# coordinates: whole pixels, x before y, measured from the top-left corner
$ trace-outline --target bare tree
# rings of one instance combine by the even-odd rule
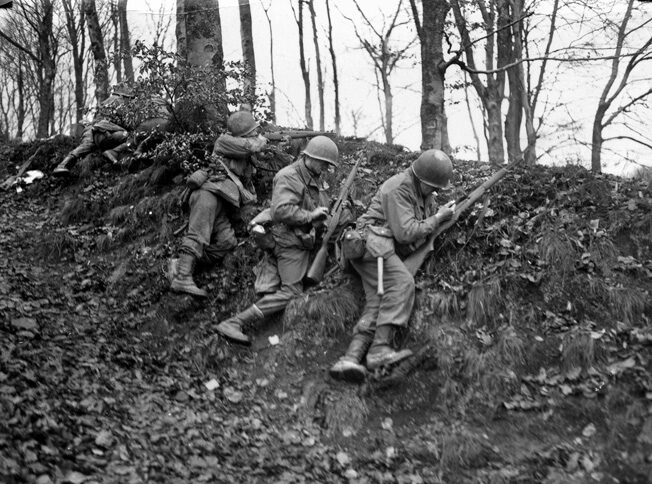
[[[484,33],[482,37],[485,43],[485,66],[487,71],[485,83],[481,80],[476,67],[474,45],[478,40],[472,41],[469,31],[468,19],[470,15],[464,9],[461,0],[451,0],[451,5],[454,15],[456,25],[460,35],[462,46],[460,50],[464,52],[472,84],[482,102],[486,116],[485,127],[487,136],[489,161],[495,164],[502,164],[505,158],[504,154],[502,120],[502,104],[505,87],[505,72],[503,68],[493,72],[494,66],[500,68],[507,64],[508,57],[497,41],[497,33],[504,35],[504,27],[508,23],[506,6],[507,0],[489,0],[488,5],[483,1],[475,2],[481,16]]]
[[[334,115],[335,131],[337,135],[341,135],[341,116],[340,111],[339,90],[338,71],[333,39],[333,32],[330,7],[330,1],[326,0],[326,9],[328,21],[328,31],[329,51],[331,58],[333,74],[334,104]]]
[[[422,14],[419,15],[416,0],[410,0],[412,14],[420,44],[421,52],[422,93],[420,111],[422,139],[421,146],[422,150],[433,148],[441,149],[446,152],[450,153],[450,145],[448,137],[447,120],[445,109],[445,74],[448,66],[444,60],[443,40],[445,31],[447,15],[450,9],[450,5],[447,0],[426,0],[422,2]]]
[[[243,59],[245,67],[244,84],[244,91],[245,97],[253,105],[255,101],[256,67],[252,28],[252,23],[251,10],[249,0],[239,0],[239,12],[240,20],[241,42],[243,55]]]
[[[83,7],[86,15],[88,26],[90,45],[94,60],[94,64],[95,96],[99,104],[109,96],[109,80],[107,60],[104,45],[103,36],[95,4],[95,0],[83,0]]]
[[[127,17],[127,0],[118,0],[118,14],[120,38],[120,57],[124,66],[124,73],[126,80],[130,83],[134,81],[134,75],[133,64],[131,54],[131,50],[130,35]]]
[[[110,55],[115,73],[117,83],[122,83],[122,66],[121,57],[120,34],[120,24],[118,10],[117,6],[115,2],[110,2],[110,19],[113,29],[113,35],[109,34],[109,38],[112,38],[113,46],[112,44],[112,55]],[[111,51],[110,47],[108,51]]]
[[[73,69],[75,82],[74,93],[75,91],[76,118],[76,122],[80,123],[83,117],[85,101],[85,93],[83,76],[84,74],[84,56],[86,40],[85,23],[85,14],[78,1],[68,0],[62,0],[62,4],[64,9],[67,33],[73,60]]]
[[[416,38],[402,46],[396,48],[392,46],[392,35],[398,27],[407,24],[408,20],[399,20],[399,15],[403,11],[402,0],[398,2],[396,9],[389,19],[382,18],[382,29],[375,28],[378,22],[371,21],[367,15],[361,8],[357,0],[354,0],[354,4],[371,34],[373,40],[369,40],[362,34],[353,20],[346,17],[353,24],[355,34],[362,47],[372,60],[377,81],[378,93],[382,92],[384,102],[381,106],[382,124],[386,142],[392,145],[394,141],[393,126],[393,96],[390,78],[399,61],[405,58],[409,49],[415,42]]]
[[[177,53],[192,65],[201,66],[212,65],[222,70],[224,61],[221,20],[218,0],[177,0],[177,24],[176,28],[177,48]]]
[[[0,31],[0,37],[24,54],[30,61],[33,74],[38,106],[38,120],[36,124],[36,137],[48,137],[50,130],[50,124],[54,117],[54,85],[56,74],[56,65],[59,52],[59,35],[55,28],[54,3],[50,0],[40,0],[31,4],[17,3],[11,26],[8,30],[12,35]],[[22,137],[22,126],[20,130]]]
[[[627,87],[632,71],[646,61],[652,60],[652,36],[650,36],[630,55],[624,70],[620,73],[620,63],[622,59],[623,47],[626,37],[637,31],[650,22],[649,19],[640,25],[627,29],[631,19],[634,0],[628,0],[626,10],[618,27],[610,75],[602,91],[594,117],[592,132],[591,159],[591,169],[598,174],[602,170],[601,155],[604,141],[616,139],[626,139],[652,149],[652,141],[649,136],[642,136],[636,137],[629,135],[621,135],[608,138],[603,137],[603,130],[612,125],[617,118],[648,97],[652,92],[652,88],[645,89],[641,92],[631,95],[617,107],[613,105]]]
[[[304,83],[305,101],[305,118],[307,129],[313,129],[313,125],[311,95],[311,88],[309,71],[306,63],[304,47],[304,32],[303,9],[304,0],[297,0],[298,15],[293,3],[290,3],[298,29],[299,35],[299,46],[300,66]]]
[[[271,1],[266,7],[262,0],[260,0],[263,9],[268,23],[270,42],[269,41],[270,57],[271,85],[271,90],[268,95],[270,104],[271,118],[272,122],[276,123],[276,88],[274,64],[274,51],[273,47],[274,43],[272,24],[269,14],[269,10],[272,5]]]
[[[316,15],[314,7],[314,0],[308,0],[308,4],[313,32],[313,40],[315,52],[317,76],[318,98],[320,110],[319,113],[319,128],[322,132],[324,129],[325,118],[324,107],[324,85],[321,62],[321,58],[318,37],[318,32],[316,26]]]

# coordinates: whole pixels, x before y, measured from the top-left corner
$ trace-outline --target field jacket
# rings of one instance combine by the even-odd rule
[[[428,217],[434,214],[433,195],[424,197],[421,193],[418,182],[410,167],[403,172],[393,176],[383,183],[372,199],[368,209],[358,220],[356,225],[358,229],[363,229],[368,226],[378,226],[390,228],[396,243],[396,252],[402,257],[406,257],[425,242],[430,232],[428,225],[423,221]]]

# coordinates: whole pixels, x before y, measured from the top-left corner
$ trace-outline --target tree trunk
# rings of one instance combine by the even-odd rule
[[[176,28],[177,44],[177,52],[192,66],[211,66],[216,70],[219,77],[218,88],[221,92],[227,93],[226,80],[224,74],[224,57],[222,39],[221,19],[218,0],[177,0],[177,24]],[[205,106],[210,123],[218,123],[221,118],[225,119],[228,115],[228,107],[226,103],[216,106]]]
[[[609,106],[605,103],[601,102],[599,105],[595,115],[592,127],[591,161],[591,168],[594,173],[601,173],[601,154],[603,141],[602,131],[603,127],[602,125],[605,114]]]
[[[22,140],[24,133],[24,123],[26,115],[25,102],[25,94],[24,79],[22,63],[22,54],[19,54],[19,59],[17,81],[18,106],[17,109],[17,124],[16,137],[18,140]]]
[[[494,89],[488,89],[488,97],[485,102],[487,118],[488,146],[488,154],[490,162],[495,165],[500,165],[504,163],[504,153],[502,123],[502,114],[501,110],[502,94]]]
[[[79,24],[76,23],[75,18],[76,12],[70,0],[63,0],[63,5],[66,21],[66,25],[70,40],[72,57],[73,57],[73,67],[75,83],[74,91],[75,97],[75,123],[81,123],[84,113],[84,61],[83,56],[85,49],[85,15],[83,9],[79,9]]]
[[[312,108],[311,99],[311,91],[309,71],[308,70],[306,64],[304,48],[304,33],[303,10],[303,0],[298,0],[298,7],[299,11],[298,16],[297,23],[299,34],[299,58],[301,71],[304,84],[305,102],[305,115],[307,128],[311,130],[313,129],[313,120],[311,112]]]
[[[134,82],[134,73],[131,52],[130,36],[127,17],[127,0],[118,0],[118,12],[120,32],[120,57],[123,61],[125,78],[127,82],[132,83]]]
[[[115,3],[111,1],[111,20],[113,27],[113,54],[111,57],[116,77],[116,83],[122,83],[122,67],[120,47],[120,30],[118,10]]]
[[[276,98],[275,94],[276,90],[275,79],[274,60],[273,39],[273,32],[271,20],[268,11],[271,6],[271,2],[268,8],[263,7],[268,24],[270,40],[269,44],[270,54],[271,87],[271,91],[268,95],[270,106],[271,115],[271,119],[272,123],[276,123]]]
[[[451,149],[448,137],[447,126],[447,119],[445,111],[445,66],[443,48],[443,41],[446,16],[451,7],[446,0],[431,0],[422,2],[422,20],[419,24],[419,37],[421,48],[422,94],[420,112],[422,138],[421,149],[425,150],[435,148],[450,153]],[[411,0],[415,21],[418,21],[418,13],[414,4],[414,0]]]
[[[316,60],[318,95],[319,105],[320,109],[319,114],[319,130],[324,131],[325,116],[324,109],[324,84],[322,74],[321,59],[318,38],[318,33],[316,25],[316,15],[314,7],[314,0],[309,0],[308,5],[310,13],[313,32],[313,38]]]
[[[508,110],[505,119],[505,138],[507,149],[508,160],[511,162],[517,159],[521,156],[521,149],[520,138],[523,109],[523,104],[522,106],[524,85],[521,83],[518,66],[514,66],[507,70],[508,83],[509,87],[508,106]],[[499,65],[505,65],[513,63],[517,60],[516,55],[516,43],[520,41],[518,29],[513,27],[502,29],[498,34],[498,53]],[[504,5],[500,1],[499,10],[499,25],[507,24],[515,17],[510,14],[509,5]]]
[[[252,23],[251,10],[249,0],[239,0],[240,29],[241,33],[241,42],[243,55],[243,59],[245,67],[244,82],[244,96],[253,107],[255,103],[256,67],[253,37],[252,30]]]
[[[469,85],[467,81],[467,75],[464,71],[464,81],[465,101],[467,109],[469,116],[469,120],[471,125],[473,137],[476,145],[476,157],[477,161],[481,161],[481,149],[480,140],[473,120],[472,113],[471,105],[469,95]]]
[[[39,115],[36,134],[37,138],[49,137],[50,128],[50,123],[53,116],[54,96],[54,82],[56,74],[55,56],[55,52],[57,48],[55,38],[53,34],[53,12],[54,8],[51,0],[44,0],[41,4],[43,11],[39,22],[38,37],[39,48],[38,53],[39,57],[38,74],[38,95]]]
[[[335,118],[334,120],[335,124],[335,131],[338,136],[341,134],[341,119],[340,110],[339,91],[338,72],[336,58],[333,43],[333,33],[330,9],[330,4],[329,0],[326,0],[326,6],[328,21],[328,28],[329,50],[331,58],[333,71],[334,104]]]
[[[385,105],[385,138],[387,144],[394,144],[393,131],[393,96],[388,76],[383,75],[382,78],[383,90]]]
[[[109,81],[106,54],[104,48],[103,37],[96,9],[95,0],[83,0],[84,9],[87,19],[91,50],[93,54],[95,71],[94,75],[96,92],[94,92],[99,104],[109,96]]]

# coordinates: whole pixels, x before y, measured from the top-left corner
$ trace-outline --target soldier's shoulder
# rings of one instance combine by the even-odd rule
[[[407,171],[403,171],[394,175],[385,181],[380,190],[386,193],[397,190],[405,189],[409,188],[410,180]]]
[[[295,178],[299,177],[297,161],[296,161],[282,168],[275,174],[275,179],[290,178]]]

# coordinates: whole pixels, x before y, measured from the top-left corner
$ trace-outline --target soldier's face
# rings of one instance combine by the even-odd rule
[[[419,181],[421,191],[424,196],[428,196],[432,194],[436,194],[436,188]]]

